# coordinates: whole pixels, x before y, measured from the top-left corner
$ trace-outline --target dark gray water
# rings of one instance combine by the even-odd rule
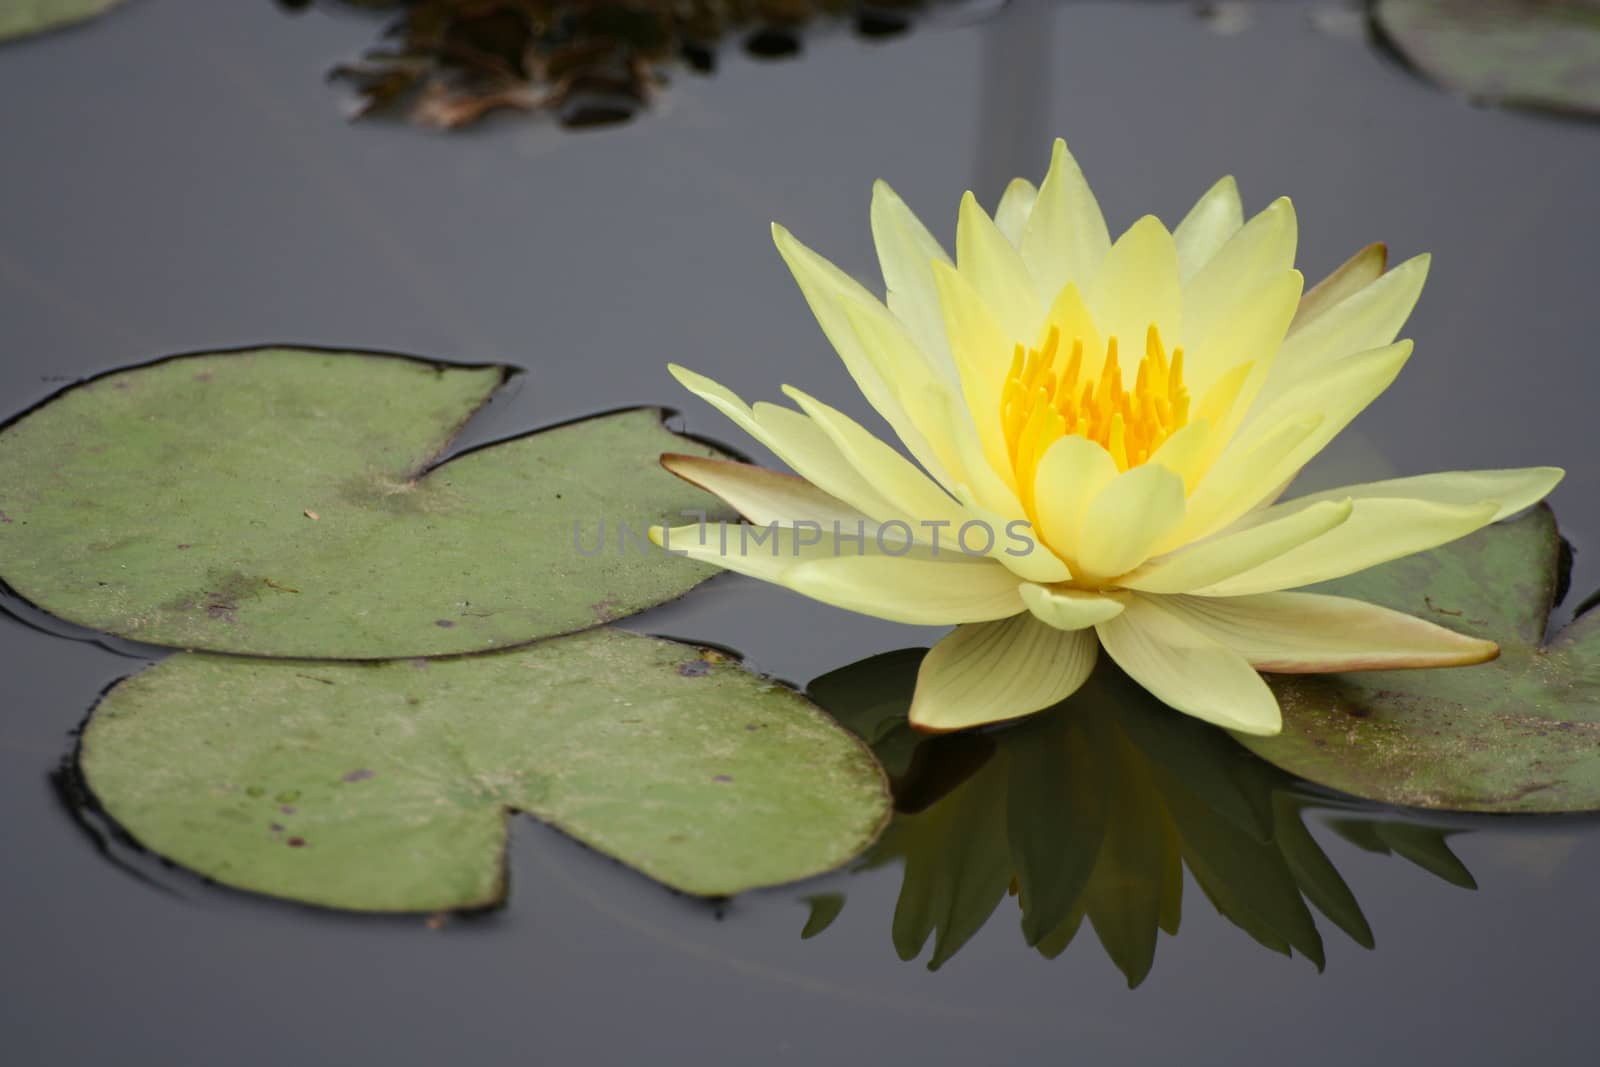
[[[1572,472],[1551,500],[1577,554],[1575,593],[1600,587],[1600,460],[1592,444],[1600,307],[1594,299],[1600,136],[1592,126],[1476,110],[1413,79],[1360,40],[1315,28],[1310,5],[1269,5],[1242,32],[1223,36],[1183,5],[1018,5],[979,25],[926,28],[890,44],[812,38],[802,61],[768,65],[729,54],[715,79],[679,78],[656,113],[628,126],[577,135],[515,119],[455,137],[344,121],[323,72],[368,45],[374,22],[199,0],[140,0],[100,24],[0,51],[0,410],[21,410],[77,377],[173,352],[276,341],[373,348],[526,366],[525,384],[472,433],[479,440],[630,403],[678,404],[690,431],[732,437],[714,413],[680,395],[661,365],[679,360],[758,398],[789,382],[865,416],[770,244],[774,217],[859,276],[873,272],[866,213],[870,181],[882,175],[946,234],[963,188],[992,201],[1011,174],[1041,172],[1052,136],[1068,136],[1116,228],[1150,209],[1172,220],[1220,173],[1237,173],[1252,209],[1288,192],[1301,211],[1301,263],[1313,278],[1371,239],[1437,258],[1412,327],[1419,353],[1396,384],[1307,476],[1318,484],[1460,467],[1564,464]],[[1377,932],[1372,953],[1329,931],[1327,972],[1264,951],[1189,890],[1181,934],[1162,941],[1150,979],[1133,992],[1087,933],[1053,962],[1025,948],[1008,905],[938,973],[896,958],[889,932],[900,876],[893,866],[738,899],[719,909],[676,898],[524,819],[512,843],[513,898],[501,913],[431,929],[420,920],[354,920],[216,890],[119,849],[136,874],[104,858],[65,813],[48,780],[96,693],[139,661],[0,619],[0,855],[0,1042],[19,1064],[825,1063],[1592,1063],[1600,830],[1590,820],[1467,820],[1452,846],[1478,880],[1476,893],[1320,834]],[[930,634],[840,613],[755,584],[720,578],[685,602],[634,620],[635,628],[738,647],[755,667],[798,681]],[[845,892],[846,910],[821,937],[802,942],[806,894]]]

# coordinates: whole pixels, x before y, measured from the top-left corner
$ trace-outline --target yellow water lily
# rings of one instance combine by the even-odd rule
[[[1095,198],[1064,142],[1057,141],[1044,183],[1012,182],[992,219],[969,192],[960,204],[954,261],[886,183],[875,185],[870,223],[887,291],[883,301],[776,225],[774,239],[825,333],[904,451],[803,391],[784,387],[799,409],[744,401],[719,384],[674,365],[678,380],[772,450],[798,477],[731,462],[667,455],[667,468],[721,497],[750,523],[653,529],[655,543],[856,612],[913,624],[956,626],[923,661],[910,718],[921,729],[944,732],[1017,717],[1061,702],[1087,679],[1100,648],[1154,696],[1182,712],[1240,731],[1270,735],[1282,727],[1277,702],[1259,674],[1470,665],[1494,658],[1497,646],[1360,600],[1288,591],[1441,545],[1539,501],[1562,477],[1556,468],[1438,473],[1359,485],[1277,502],[1298,471],[1394,380],[1413,347],[1395,339],[1418,298],[1429,264],[1421,255],[1389,270],[1383,246],[1365,248],[1308,293],[1293,265],[1297,231],[1293,206],[1281,198],[1246,222],[1234,180],[1217,182],[1173,230],[1146,215],[1113,242]]]

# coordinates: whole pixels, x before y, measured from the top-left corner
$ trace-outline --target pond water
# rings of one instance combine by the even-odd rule
[[[142,0],[98,25],[0,49],[0,330],[0,409],[19,411],[81,376],[175,352],[288,341],[523,365],[522,384],[471,427],[465,445],[629,403],[679,406],[685,428],[761,453],[668,379],[663,363],[676,359],[759,398],[789,381],[861,418],[868,414],[812,321],[767,236],[774,218],[860,277],[874,271],[865,209],[872,179],[885,176],[943,234],[966,187],[991,204],[1012,174],[1042,174],[1051,137],[1069,138],[1116,230],[1147,210],[1173,220],[1220,174],[1236,173],[1251,211],[1287,192],[1301,212],[1301,266],[1315,279],[1368,240],[1436,255],[1428,290],[1408,329],[1419,352],[1393,388],[1305,476],[1317,486],[1440,469],[1559,464],[1571,472],[1551,501],[1576,554],[1573,601],[1600,587],[1600,462],[1592,443],[1600,311],[1594,296],[1600,139],[1592,125],[1471,108],[1383,58],[1335,11],[1284,2],[1208,20],[1185,4],[1014,4],[872,44],[842,32],[808,36],[802,59],[766,63],[727,49],[714,77],[677,76],[654,110],[633,123],[578,133],[515,116],[452,135],[345,120],[325,70],[369,47],[377,22],[316,10],[290,19],[273,5]],[[1162,937],[1150,975],[1133,991],[1087,929],[1054,961],[1025,946],[1008,902],[938,971],[898,958],[891,930],[903,872],[895,861],[713,906],[677,897],[527,819],[516,820],[508,906],[477,918],[362,920],[212,888],[77,823],[51,778],[100,690],[140,666],[137,649],[96,643],[23,611],[0,622],[0,852],[4,857],[0,1033],[13,1063],[1016,1063],[1591,1063],[1600,827],[1591,818],[1449,819],[1358,807],[1358,821],[1438,826],[1479,888],[1472,892],[1403,858],[1357,847],[1331,831],[1350,806],[1306,816],[1375,931],[1370,952],[1325,923],[1326,970],[1264,950],[1188,885],[1179,934]],[[737,648],[754,668],[800,683],[876,652],[927,643],[935,634],[850,615],[728,576],[628,627]],[[843,894],[843,911],[820,935],[802,940],[812,896]]]

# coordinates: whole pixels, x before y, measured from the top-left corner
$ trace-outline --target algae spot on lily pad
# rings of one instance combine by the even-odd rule
[[[66,390],[0,431],[0,577],[22,597],[65,620],[140,641],[192,649],[285,657],[373,659],[453,654],[503,647],[598,625],[674,598],[712,574],[711,568],[654,550],[643,538],[647,527],[691,509],[715,509],[715,500],[658,468],[663,451],[718,452],[665,430],[655,408],[606,414],[439,459],[463,425],[509,377],[509,367],[448,365],[395,356],[286,348],[180,356],[103,376]]]
[[[1547,641],[1547,620],[1560,584],[1561,543],[1551,511],[1542,505],[1518,519],[1490,527],[1453,544],[1323,585],[1319,591],[1361,598],[1500,643],[1499,659],[1471,668],[1270,677],[1284,713],[1284,733],[1275,737],[1238,737],[1247,748],[1291,773],[1364,798],[1417,807],[1488,812],[1562,812],[1600,809],[1600,611],[1589,611]]]
[[[1600,115],[1600,3],[1595,0],[1376,0],[1370,11],[1378,35],[1422,76],[1477,101],[1592,116]]]
[[[525,811],[676,890],[711,897],[792,881],[839,867],[869,845],[888,816],[887,782],[867,748],[796,692],[693,647],[604,628],[511,651],[451,659],[362,663],[288,662],[181,653],[118,684],[101,700],[83,735],[80,763],[86,782],[107,813],[147,849],[226,885],[307,903],[354,910],[422,912],[493,905],[505,896],[504,856],[509,812]]]
[[[0,42],[60,28],[96,17],[119,5],[124,0],[6,0],[0,7]]]

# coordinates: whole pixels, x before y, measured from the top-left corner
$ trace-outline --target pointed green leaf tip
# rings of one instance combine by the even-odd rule
[[[889,814],[886,780],[867,748],[798,694],[705,650],[605,628],[505,652],[470,657],[363,664],[271,661],[181,653],[120,683],[103,698],[84,733],[80,761],[87,784],[110,816],[151,851],[226,885],[316,905],[354,910],[423,912],[494,905],[504,898],[508,813],[525,811],[676,890],[711,897],[795,880],[839,867],[871,843]]]
[[[69,389],[0,430],[0,577],[25,599],[71,622],[157,645],[269,656],[370,659],[477,652],[595,626],[677,597],[714,572],[709,567],[658,551],[644,539],[648,527],[696,508],[731,518],[713,498],[659,468],[662,451],[715,456],[717,451],[666,431],[656,410],[627,410],[557,427],[439,460],[459,431],[512,373],[508,367],[447,365],[394,356],[287,349],[182,356],[107,375]]]
[[[1284,731],[1275,738],[1238,737],[1248,748],[1288,771],[1327,786],[1386,803],[1429,808],[1492,812],[1556,812],[1600,810],[1600,611],[1589,611],[1546,643],[1546,626],[1560,580],[1560,540],[1552,513],[1543,504],[1518,519],[1492,526],[1453,544],[1318,587],[1322,591],[1382,604],[1500,644],[1498,660],[1469,668],[1276,677],[1270,680],[1284,712]]]

